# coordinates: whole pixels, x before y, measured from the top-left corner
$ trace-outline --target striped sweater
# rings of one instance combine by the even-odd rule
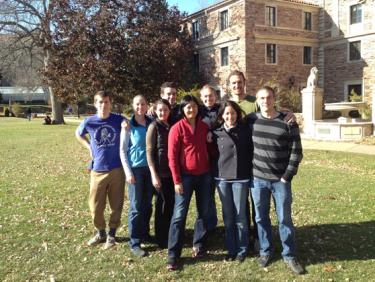
[[[284,120],[285,114],[279,113],[274,119],[269,119],[262,116],[261,113],[253,113],[248,116],[250,126],[252,129],[252,136],[254,148],[253,167],[253,176],[259,178],[273,181],[277,181],[282,178],[290,182],[295,174],[296,175],[298,168],[303,156],[300,135],[298,125],[295,123],[288,125]]]

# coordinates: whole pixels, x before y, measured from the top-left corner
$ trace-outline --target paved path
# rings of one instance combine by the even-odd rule
[[[322,141],[307,139],[302,139],[302,141],[303,149],[320,150],[342,151],[346,152],[366,154],[373,155],[375,155],[375,145],[355,144],[357,143],[340,141],[339,142],[333,141]]]

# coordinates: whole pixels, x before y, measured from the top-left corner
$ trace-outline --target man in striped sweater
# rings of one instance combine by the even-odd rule
[[[283,248],[282,255],[284,260],[292,271],[297,274],[301,274],[305,271],[296,259],[295,248],[294,228],[291,215],[292,194],[291,189],[291,181],[293,177],[297,172],[298,166],[302,159],[302,148],[298,125],[296,123],[290,124],[284,121],[285,114],[275,110],[275,93],[273,89],[269,87],[264,87],[257,92],[256,98],[261,111],[260,113],[254,113],[249,115],[249,120],[252,127],[254,149],[253,166],[254,186],[251,190],[254,202],[256,213],[256,220],[260,244],[260,249],[259,266],[266,267],[270,261],[273,253],[271,220],[269,216],[271,195],[273,196],[279,225],[279,233]]]

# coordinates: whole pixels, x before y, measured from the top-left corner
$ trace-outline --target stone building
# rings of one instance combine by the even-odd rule
[[[247,77],[247,89],[249,94],[254,93],[262,81],[276,80],[285,86],[292,85],[303,88],[311,67],[316,64],[319,69],[319,86],[323,88],[325,102],[349,101],[349,94],[354,92],[363,97],[363,101],[370,102],[375,91],[375,0],[303,0],[225,0],[190,15],[188,20],[196,46],[195,62],[200,71],[206,75],[209,82],[225,93],[226,77],[232,69],[241,69]]]
[[[320,29],[319,67],[321,75],[319,83],[324,89],[324,101],[331,102],[348,101],[350,93],[354,92],[363,97],[363,101],[371,103],[372,96],[375,95],[375,1],[332,0],[330,1],[323,1],[320,19]]]
[[[231,70],[238,69],[244,72],[247,79],[246,86],[248,94],[253,94],[262,82],[276,80],[285,86],[292,86],[303,87],[311,67],[318,64],[319,32],[319,6],[313,3],[290,0],[225,0],[189,16],[188,20],[196,46],[196,53],[194,59],[197,68],[207,76],[209,82],[218,88],[222,94],[226,92],[226,79]]]

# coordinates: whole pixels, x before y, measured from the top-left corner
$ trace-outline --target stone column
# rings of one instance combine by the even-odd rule
[[[303,127],[303,131],[306,136],[314,137],[315,133],[314,126],[314,120],[322,120],[323,93],[323,89],[316,87],[309,87],[305,88],[301,91],[302,95],[302,103]]]

